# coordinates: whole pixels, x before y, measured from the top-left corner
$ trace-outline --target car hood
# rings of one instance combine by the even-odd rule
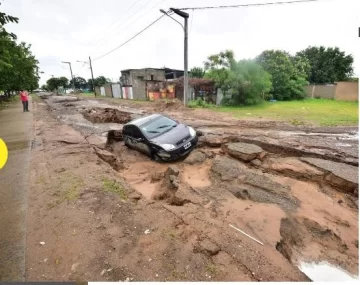
[[[178,125],[169,131],[159,136],[152,139],[150,141],[156,144],[172,144],[176,146],[177,143],[183,139],[184,139],[189,136],[190,136],[189,127],[183,124],[178,124]]]

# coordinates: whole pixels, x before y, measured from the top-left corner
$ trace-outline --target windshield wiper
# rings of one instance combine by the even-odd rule
[[[147,133],[160,133],[157,131],[147,131]]]
[[[176,125],[163,125],[156,128],[159,129],[169,127],[176,127]]]

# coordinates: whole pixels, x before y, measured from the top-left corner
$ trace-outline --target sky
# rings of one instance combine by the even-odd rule
[[[2,0],[1,11],[19,18],[19,24],[8,24],[6,29],[17,34],[19,40],[32,44],[32,50],[40,63],[41,77],[40,84],[44,84],[51,76],[65,76],[70,79],[69,66],[61,62],[66,61],[71,62],[74,75],[87,79],[92,77],[88,65],[76,61],[88,61],[89,56],[95,59],[118,46],[140,31],[161,15],[160,9],[227,5],[272,2],[277,2],[281,0],[101,0]],[[227,49],[233,50],[237,60],[253,58],[266,49],[278,49],[285,50],[293,54],[309,46],[338,47],[347,54],[352,54],[354,58],[355,75],[360,76],[360,39],[359,35],[360,19],[360,0],[320,0],[316,2],[236,8],[230,9],[189,10],[189,68],[202,65],[208,56]],[[112,53],[98,60],[93,60],[94,77],[102,75],[115,81],[121,76],[121,70],[150,67],[157,68],[168,67],[176,69],[184,69],[184,34],[180,25],[170,18],[165,16],[143,33]],[[181,17],[174,15],[177,20],[184,22]]]

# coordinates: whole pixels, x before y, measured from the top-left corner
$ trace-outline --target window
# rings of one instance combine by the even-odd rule
[[[144,80],[144,76],[137,76],[137,79],[142,80]]]
[[[132,136],[137,139],[140,138],[144,137],[143,136],[141,132],[138,128],[134,126],[132,130],[132,134],[133,134]]]
[[[149,76],[151,77],[151,81],[155,80],[154,79],[154,75]]]
[[[169,131],[173,128],[177,126],[176,122],[166,117],[162,116],[159,117],[153,120],[148,123],[141,126],[140,127],[142,131],[145,135],[147,138],[151,139],[165,133]]]

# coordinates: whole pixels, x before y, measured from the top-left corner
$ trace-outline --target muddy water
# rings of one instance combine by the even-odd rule
[[[193,187],[206,187],[211,185],[211,182],[209,176],[209,171],[211,166],[211,162],[207,162],[207,163],[199,165],[185,165],[183,169],[183,178],[186,183]]]
[[[151,199],[159,183],[152,183],[151,178],[154,172],[165,172],[167,166],[156,163],[152,161],[148,161],[144,162],[137,162],[130,164],[129,168],[121,174],[129,184],[130,184],[140,193],[147,199]]]
[[[339,281],[337,282],[344,281],[352,281],[359,280],[358,276],[351,275],[351,274],[340,268],[330,264],[326,262],[316,263],[312,263],[300,262],[299,269],[309,277],[313,281],[318,282]]]

